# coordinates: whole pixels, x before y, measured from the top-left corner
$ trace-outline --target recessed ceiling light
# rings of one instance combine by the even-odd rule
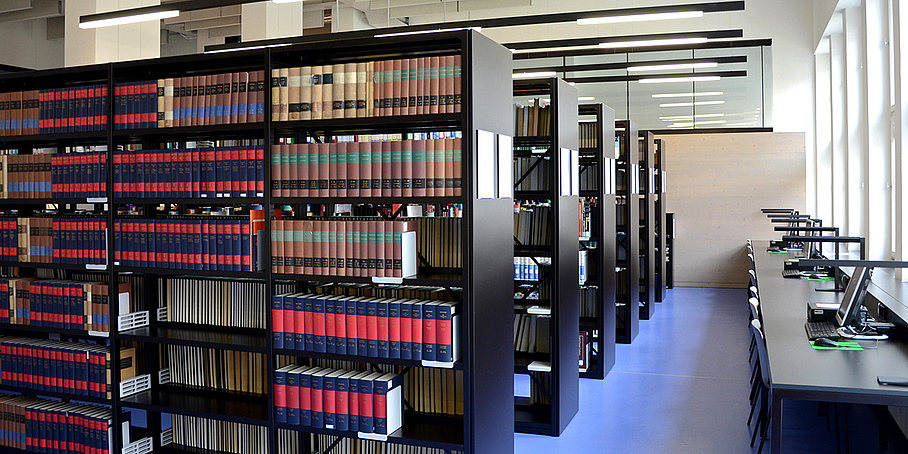
[[[714,68],[718,66],[718,62],[698,62],[694,63],[669,64],[657,65],[631,66],[627,68],[627,72],[645,72],[649,71],[672,70],[694,69],[709,68]]]
[[[512,73],[512,79],[524,79],[541,78],[554,77],[557,73],[553,71],[538,71],[540,72],[536,72]]]
[[[609,16],[590,18],[583,18],[576,21],[578,25],[584,25],[607,24],[657,20],[667,20],[691,18],[698,18],[703,16],[703,11],[684,11],[680,12],[670,12],[613,16]]]
[[[639,79],[638,82],[643,84],[664,83],[700,82],[717,81],[721,79],[721,76],[681,76],[679,77],[667,77],[653,78]]]
[[[664,98],[687,97],[692,97],[715,96],[719,96],[724,94],[724,92],[714,91],[716,92],[708,92],[686,93],[673,93],[653,94],[651,98]]]
[[[692,119],[696,118],[708,118],[723,117],[726,115],[722,113],[713,113],[711,114],[683,115],[671,116],[665,116],[659,117],[660,120],[667,121],[694,120]]]
[[[589,96],[585,96],[583,97],[578,97],[578,101],[591,101],[595,100],[595,97]]]
[[[96,20],[91,20],[79,23],[79,29],[89,29],[112,26],[136,23],[176,17],[180,14],[179,10],[166,10],[153,12],[100,19]]]
[[[716,101],[702,101],[694,102],[672,103],[667,103],[659,104],[659,106],[664,108],[669,107],[687,107],[707,105],[717,105],[726,103],[724,100],[718,100]]]
[[[458,28],[452,28],[440,29],[428,30],[406,31],[402,32],[388,33],[378,34],[374,35],[375,38],[390,37],[413,35],[429,34],[434,33],[440,33],[453,31],[472,30],[481,31],[481,27],[460,27]]]
[[[660,39],[628,41],[605,42],[599,43],[599,48],[615,48],[638,47],[665,46],[675,45],[696,44],[708,42],[706,37],[691,37],[689,38],[682,38]]]

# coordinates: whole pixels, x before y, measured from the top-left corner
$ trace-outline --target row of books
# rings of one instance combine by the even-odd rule
[[[460,416],[464,415],[463,400],[464,390],[463,371],[437,368],[413,368],[405,375],[404,390],[404,396],[415,412],[439,415]]]
[[[578,201],[578,237],[581,239],[590,238],[592,234],[592,223],[593,209],[596,203],[593,199],[581,197]]]
[[[460,359],[459,338],[459,316],[456,303],[440,301],[404,300],[384,298],[354,297],[292,293],[272,296],[273,344],[275,348],[378,358],[451,362]]]
[[[188,148],[182,149],[116,150],[113,157],[115,197],[148,198],[231,198],[264,196],[264,149],[259,146],[238,146],[232,147]]]
[[[514,204],[514,235],[519,244],[526,245],[538,245],[540,246],[552,244],[552,234],[553,214],[551,204],[547,202],[536,202],[516,201]]]
[[[111,383],[111,356],[109,347],[51,340],[9,337],[0,337],[0,379],[4,385],[37,391],[59,392],[79,396],[110,399],[115,385]],[[120,348],[120,359],[121,381],[135,377],[136,371],[135,348]]]
[[[579,371],[582,373],[588,371],[591,365],[591,357],[593,349],[593,332],[585,330],[579,330],[579,355],[578,359],[579,363]]]
[[[85,282],[62,280],[36,280],[36,278],[0,278],[0,324],[6,324],[38,326],[62,329],[109,332],[109,289],[107,282]],[[130,297],[132,291],[130,283],[119,284],[119,295],[117,302],[120,314],[132,312]]]
[[[513,170],[515,178],[518,182],[515,186],[515,191],[550,191],[552,187],[552,163],[550,155],[541,154],[537,156],[518,156],[514,158],[513,165]],[[525,147],[515,147],[515,152],[524,151],[533,151],[533,148]]]
[[[310,220],[272,220],[271,242],[272,260],[272,271],[276,273],[340,276],[410,277],[417,273],[416,257],[417,253],[416,224],[415,220],[369,220],[365,219],[345,220],[340,217]]]
[[[82,153],[6,155],[0,156],[0,198],[45,198],[64,199],[98,197],[106,197],[106,188],[107,173],[106,152],[87,152]]]
[[[249,280],[225,280],[181,278],[158,279],[158,294],[162,302],[161,307],[167,307],[167,321],[172,322],[261,329],[266,329],[265,292],[265,282]]]
[[[417,229],[418,250],[421,257],[425,259],[425,264],[432,268],[442,268],[459,269],[463,267],[462,245],[463,241],[463,225],[462,218],[453,216],[458,213],[441,212],[446,216],[418,218]]]
[[[272,69],[271,79],[272,95],[272,118],[277,121],[432,114],[460,112],[462,92],[461,55],[449,55],[403,59]]]
[[[579,285],[585,285],[589,277],[589,260],[588,262],[589,251],[585,249],[578,251],[579,277]]]
[[[340,437],[333,435],[316,434],[312,436],[312,444],[307,446],[308,450],[304,451],[300,450],[298,445],[291,446],[281,438],[281,445],[284,450],[278,452],[282,454],[298,454],[318,452],[318,447],[336,446],[332,452],[348,454],[462,454],[461,451],[415,446],[410,446],[372,440],[367,440],[344,437]]]
[[[274,392],[275,420],[280,423],[309,427],[332,429],[344,432],[391,434],[401,427],[403,420],[403,375],[389,373],[289,365],[276,370],[274,374]]]
[[[163,79],[118,84],[119,93],[115,102],[115,123],[117,129],[157,128],[249,123],[264,121],[265,73],[260,71],[226,73]]]
[[[579,122],[579,148],[594,148],[598,147],[599,139],[599,134],[601,127],[598,122]],[[608,152],[611,150],[606,150],[604,151]]]
[[[551,318],[527,314],[514,314],[514,348],[516,352],[533,353],[549,353],[550,345],[550,326]]]
[[[599,291],[598,287],[589,286],[580,288],[580,317],[598,317],[601,311],[598,306],[602,302],[599,298]]]
[[[355,283],[341,283],[337,284],[322,284],[314,287],[315,292],[321,294],[327,294],[339,296],[405,299],[440,300],[447,300],[461,290],[457,288],[450,288],[427,286],[393,285],[386,285],[376,286],[371,284]]]
[[[177,445],[212,452],[237,454],[256,453],[264,453],[269,451],[268,429],[264,426],[210,419],[201,417],[173,414],[171,417],[172,425],[173,443]]]
[[[191,215],[158,219],[116,219],[114,229],[114,260],[122,266],[151,267],[171,269],[234,271],[253,271],[259,247],[257,237],[264,226],[261,210],[253,210],[251,216],[221,216]]]
[[[540,262],[530,257],[514,257],[514,279],[517,280],[534,281],[539,280]]]
[[[514,105],[515,115],[515,128],[516,136],[547,136],[552,134],[552,107],[539,99],[535,98],[531,106]]]
[[[28,396],[11,395],[0,397],[0,446],[17,449],[29,452],[72,454],[107,454],[115,452],[115,444],[110,431],[113,420],[112,410],[107,407],[69,403]]]
[[[165,346],[171,383],[192,387],[260,394],[264,394],[267,389],[264,378],[265,364],[265,355],[258,353],[169,344]]]
[[[87,85],[72,87],[0,93],[0,136],[10,136],[80,132],[102,131],[107,129],[107,107],[108,87],[104,85]]]
[[[462,196],[462,139],[458,137],[423,139],[274,145],[272,151],[272,195],[278,197],[389,197]],[[437,133],[438,136],[454,134]]]
[[[29,218],[0,218],[0,260],[41,263],[80,264],[107,264],[107,246],[106,239],[107,219],[98,217],[71,217],[61,218],[39,217]]]

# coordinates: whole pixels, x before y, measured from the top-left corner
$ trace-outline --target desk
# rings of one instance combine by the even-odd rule
[[[772,380],[771,453],[781,453],[782,408],[786,399],[792,399],[847,403],[908,406],[908,387],[892,387],[879,385],[876,380],[877,375],[908,376],[908,344],[888,341],[880,342],[877,349],[860,351],[814,350],[808,343],[803,325],[806,321],[806,304],[810,301],[837,303],[843,295],[834,293],[813,291],[818,285],[829,286],[830,282],[818,282],[805,279],[784,279],[781,274],[787,254],[771,254],[766,252],[768,241],[754,241],[754,255],[763,322]]]

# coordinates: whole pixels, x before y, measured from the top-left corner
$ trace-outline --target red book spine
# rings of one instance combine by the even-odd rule
[[[289,415],[290,408],[297,409],[297,414],[302,406],[305,399],[305,403],[308,407],[308,390],[301,389],[299,386],[286,386],[286,404]],[[289,381],[289,372],[288,375],[288,383]]]
[[[323,390],[312,387],[310,390],[310,405],[312,414],[319,413],[324,411],[323,398]]]
[[[200,177],[200,173],[195,172],[195,169],[201,169],[201,154],[200,149],[196,148],[191,150],[190,157],[192,165],[191,169],[192,173],[191,178],[191,184],[190,188],[192,197],[199,197],[202,190],[202,185],[199,178]]]
[[[241,247],[235,247],[240,245],[235,243],[232,251],[233,253],[230,258],[229,266],[235,266],[243,264],[242,255]],[[228,223],[230,237],[228,241],[233,241],[232,238],[240,238],[241,230],[240,222],[234,222],[236,221]]]
[[[171,240],[167,243],[171,245],[168,251],[166,251],[166,262],[170,264],[170,268],[177,268],[178,260],[178,252],[176,251],[177,243],[175,240],[178,230],[174,222],[170,221],[164,222],[165,233]]]
[[[347,339],[347,320],[345,306],[345,302],[337,302],[335,306],[334,323],[334,335],[336,339],[336,343],[338,350],[342,351],[346,351],[346,346],[341,350],[341,345],[346,345]],[[332,335],[329,331],[328,335]]]
[[[366,418],[369,418],[373,417],[373,394],[370,392],[359,392],[359,415]]]
[[[324,317],[324,321],[326,341],[327,346],[327,339],[334,338],[336,335],[336,316],[333,304],[329,306],[326,306],[326,310],[323,316]],[[326,300],[326,304],[328,303]]]
[[[211,237],[212,232],[210,227],[210,223],[203,221],[200,226],[202,241],[205,241],[205,238],[209,238],[208,242],[210,246],[216,243]],[[212,260],[212,256],[211,252],[214,248],[210,247],[208,249],[209,253],[202,253],[201,259],[203,264],[209,264],[216,263]],[[205,250],[203,247],[203,251]]]
[[[298,403],[299,413],[307,412],[312,410],[312,391],[310,387],[297,386],[299,392]]]
[[[241,157],[239,148],[234,148],[229,150],[229,154],[228,179],[229,181],[225,191],[229,193],[228,197],[236,197],[241,189],[241,183],[240,179],[242,178],[239,171],[233,171],[238,169]]]
[[[237,152],[237,161],[239,164],[239,180],[238,188],[234,188],[239,191],[240,195],[244,197],[251,197],[255,195],[250,193],[254,188],[254,172],[251,174],[247,171],[249,160],[254,157],[254,151],[246,148],[240,148]]]
[[[190,256],[191,255],[187,244],[182,241],[183,238],[188,239],[191,232],[188,221],[176,221],[176,229],[180,239],[178,246],[177,256],[180,269],[189,269],[192,262]]]
[[[255,155],[253,165],[249,168],[254,171],[255,175],[253,179],[255,183],[255,196],[263,195],[265,189],[264,172],[257,169],[261,168],[264,169],[264,148],[258,146],[255,151]]]
[[[201,229],[202,227],[200,222],[191,221],[189,227],[191,235],[191,242],[195,243],[198,242],[199,246],[195,248],[197,252],[193,254],[191,258],[192,264],[191,269],[202,269],[202,264]]]

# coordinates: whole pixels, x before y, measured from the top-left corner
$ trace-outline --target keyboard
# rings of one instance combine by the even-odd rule
[[[796,269],[783,269],[782,272],[782,277],[785,278],[800,278],[801,276],[800,271]]]
[[[833,322],[827,321],[821,322],[809,322],[805,323],[805,329],[809,340],[814,340],[820,338],[827,338],[833,340],[837,340],[841,337],[837,331],[837,327]]]

